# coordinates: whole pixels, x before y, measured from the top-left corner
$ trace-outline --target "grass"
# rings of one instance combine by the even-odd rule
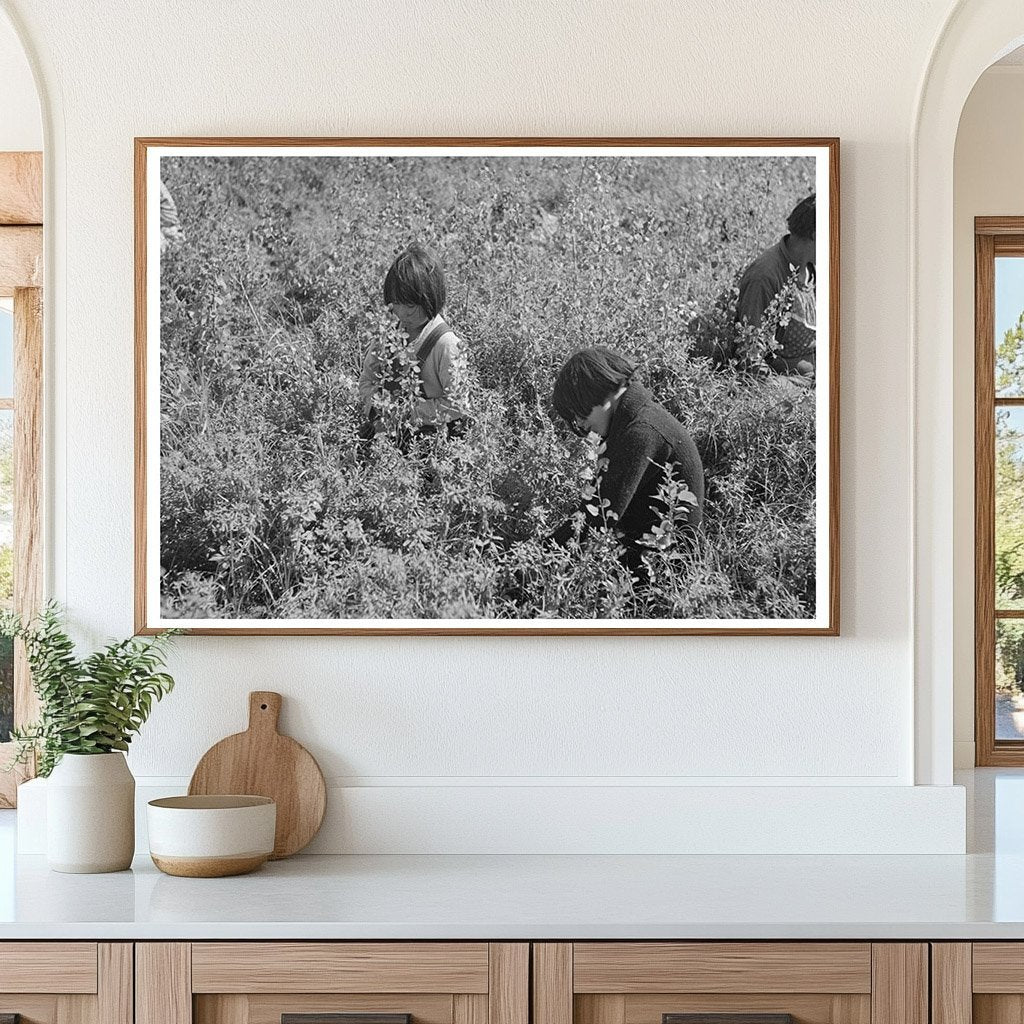
[[[815,611],[815,392],[786,380],[713,363],[693,352],[736,340],[732,321],[737,275],[756,254],[779,237],[789,209],[815,186],[810,158],[436,158],[190,157],[163,158],[163,176],[178,204],[185,240],[164,255],[161,284],[161,546],[163,615],[172,618],[809,618]],[[545,539],[578,505],[582,481],[594,473],[594,451],[555,423],[549,396],[557,370],[573,351],[601,342],[639,361],[641,381],[691,430],[704,462],[707,484],[704,533],[694,548],[652,552],[653,584],[637,591],[619,565],[612,534],[561,549]],[[394,254],[416,239],[439,253],[448,271],[448,319],[464,342],[472,427],[462,441],[423,440],[404,453],[383,437],[368,460],[358,458],[356,384],[363,354],[383,336],[381,282]],[[740,338],[756,363],[759,351]]]

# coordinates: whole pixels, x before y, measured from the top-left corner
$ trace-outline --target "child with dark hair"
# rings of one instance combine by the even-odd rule
[[[447,299],[444,271],[436,257],[420,245],[414,244],[398,255],[387,272],[383,286],[383,299],[410,343],[406,355],[417,363],[419,377],[418,392],[410,411],[409,428],[417,433],[434,433],[443,426],[451,436],[464,426],[466,413],[453,395],[459,352],[459,339],[441,316]],[[374,398],[387,383],[383,379],[389,374],[378,349],[372,347],[365,356],[358,385],[358,392],[364,424],[360,435],[369,439],[382,428],[374,406]]]
[[[668,470],[694,497],[687,513],[687,531],[693,531],[701,522],[704,499],[704,474],[700,456],[688,431],[634,379],[636,368],[634,362],[610,349],[600,345],[577,352],[563,365],[552,392],[554,408],[578,435],[595,434],[604,440],[606,465],[598,478],[598,505],[584,501],[584,530],[600,524],[608,512],[614,513],[610,523],[618,531],[623,548],[622,561],[638,581],[646,580],[642,557],[647,548],[640,542],[664,517],[667,510],[658,495]],[[562,545],[572,537],[577,526],[571,519],[556,531],[553,538]]]
[[[814,377],[816,355],[816,280],[815,265],[816,243],[816,195],[812,194],[797,204],[787,219],[788,234],[761,254],[745,271],[740,281],[736,315],[737,324],[759,328],[770,308],[778,319],[775,332],[778,349],[768,355],[768,366],[778,373]]]

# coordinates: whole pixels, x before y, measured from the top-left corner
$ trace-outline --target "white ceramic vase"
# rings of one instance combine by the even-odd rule
[[[124,870],[130,867],[134,852],[135,830],[134,819],[135,781],[121,752],[99,754],[65,754],[47,780],[47,859],[49,867],[55,871],[73,873],[98,873]]]

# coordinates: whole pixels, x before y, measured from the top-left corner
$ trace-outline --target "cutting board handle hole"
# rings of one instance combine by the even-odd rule
[[[268,704],[264,703],[260,705],[262,711],[263,710],[267,710]]]

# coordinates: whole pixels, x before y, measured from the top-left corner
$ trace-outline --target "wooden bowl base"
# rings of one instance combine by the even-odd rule
[[[218,857],[204,858],[170,857],[150,854],[154,864],[164,873],[175,876],[201,878],[224,877],[244,874],[255,870],[264,864],[268,858],[268,854],[262,853],[239,857]]]

